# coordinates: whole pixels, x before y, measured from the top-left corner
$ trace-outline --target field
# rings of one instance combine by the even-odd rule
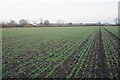
[[[93,26],[95,27],[61,27],[55,28],[57,27],[36,28],[3,28],[2,31],[2,77],[5,78],[27,78],[25,77],[32,78],[118,78],[118,73],[120,69],[119,67],[119,63],[120,61],[118,56],[119,50],[119,46],[120,40],[118,34],[117,27],[99,27]]]

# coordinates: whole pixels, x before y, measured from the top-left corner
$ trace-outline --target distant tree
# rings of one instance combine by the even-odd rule
[[[73,26],[73,24],[72,23],[68,23],[69,26]]]
[[[9,24],[14,25],[18,24],[13,20],[10,20]]]
[[[45,20],[44,23],[45,26],[49,26],[50,24],[49,20]]]
[[[116,17],[114,20],[114,21],[116,25],[120,24],[120,18]]]
[[[42,22],[43,24],[43,19],[41,18],[39,18],[40,24]]]
[[[3,29],[5,27],[5,23],[3,22],[2,21],[0,25]]]
[[[10,22],[5,26],[10,27],[16,27],[17,25],[17,24],[14,20],[10,20]]]
[[[41,21],[39,25],[41,26],[44,26],[44,23],[42,22]]]
[[[39,18],[39,22],[38,26],[42,26],[40,27],[44,26],[44,22],[42,18]]]
[[[100,27],[101,23],[99,20],[97,23]]]
[[[28,24],[28,21],[24,19],[22,19],[19,21],[19,25],[23,27]]]

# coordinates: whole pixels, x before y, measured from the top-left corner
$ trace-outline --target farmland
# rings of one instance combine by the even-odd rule
[[[120,61],[118,57],[119,49],[120,38],[119,40],[118,34],[117,27],[99,27],[96,26],[92,27],[61,27],[55,28],[57,27],[36,28],[3,28],[2,31],[2,77],[5,78],[57,78],[118,78],[118,71],[120,70],[119,65]]]

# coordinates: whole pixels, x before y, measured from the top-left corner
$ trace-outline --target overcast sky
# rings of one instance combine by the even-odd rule
[[[99,21],[104,22],[109,22],[113,23],[114,22],[114,18],[117,17],[118,13],[118,1],[120,0],[0,0],[0,15],[1,17],[0,21],[8,21],[12,19],[16,21],[19,21],[21,19],[27,19],[31,21],[39,21],[39,18],[41,18],[45,20],[47,19],[48,20],[51,22],[56,22],[58,20],[64,20],[66,22],[95,22]]]

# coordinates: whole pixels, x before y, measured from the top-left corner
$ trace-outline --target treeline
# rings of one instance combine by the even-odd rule
[[[17,27],[67,27],[71,26],[75,27],[84,26],[116,26],[119,24],[111,24],[107,22],[105,23],[98,22],[94,23],[70,23],[72,22],[68,23],[64,23],[64,21],[59,21],[56,23],[50,23],[50,21],[48,20],[42,21],[44,20],[40,20],[40,22],[38,23],[35,22],[31,23],[27,20],[23,19],[19,20],[18,24],[16,21],[12,20],[11,20],[8,22],[7,23],[3,22],[1,24],[2,28],[6,28]]]

